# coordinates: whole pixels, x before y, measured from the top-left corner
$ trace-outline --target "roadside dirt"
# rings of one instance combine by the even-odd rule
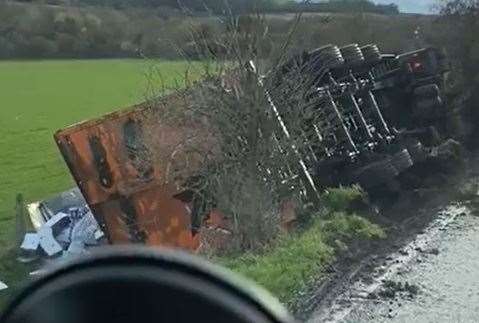
[[[402,263],[410,261],[414,258],[420,259],[422,254],[431,254],[438,253],[437,249],[428,247],[428,240],[433,239],[435,233],[446,230],[449,223],[454,217],[464,215],[467,211],[458,200],[458,192],[465,184],[469,178],[479,176],[478,169],[473,169],[466,165],[467,171],[452,176],[443,184],[432,189],[402,192],[394,205],[381,211],[376,210],[375,214],[371,215],[373,221],[382,225],[387,231],[388,236],[385,240],[375,241],[355,241],[349,244],[349,248],[339,256],[336,262],[326,270],[326,277],[312,286],[302,298],[294,309],[296,317],[303,321],[313,318],[321,318],[321,322],[326,321],[338,321],[359,298],[394,298],[400,294],[406,297],[414,297],[418,291],[418,287],[412,284],[400,283],[388,279],[391,273],[399,271]],[[477,157],[469,159],[476,161]]]

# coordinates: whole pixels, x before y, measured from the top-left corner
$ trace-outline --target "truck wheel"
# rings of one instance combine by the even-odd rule
[[[399,174],[396,168],[391,164],[389,160],[384,160],[382,161],[376,162],[368,165],[358,170],[355,177],[354,181],[358,183],[362,188],[368,189],[388,182],[392,180]]]
[[[321,69],[332,69],[340,66],[344,64],[344,59],[338,47],[334,45],[328,45],[321,47],[310,52],[309,54],[311,58],[311,62],[313,62],[314,68],[317,72]]]
[[[363,63],[364,63],[364,57],[362,52],[358,44],[351,44],[341,48],[340,51],[344,59],[346,64],[350,66],[357,66]]]
[[[330,187],[334,187],[338,186],[341,181],[340,176],[346,162],[344,159],[340,159],[332,158],[334,159],[329,159],[319,162],[316,167],[315,176],[318,180],[320,186],[325,188]]]
[[[362,47],[361,46],[361,51],[363,55],[364,59],[367,64],[375,64],[381,61],[381,53],[377,45],[375,44],[369,44]]]

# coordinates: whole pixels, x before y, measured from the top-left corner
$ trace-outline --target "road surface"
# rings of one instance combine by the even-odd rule
[[[453,204],[442,210],[434,222],[410,244],[399,248],[397,253],[391,255],[388,261],[371,272],[372,281],[365,282],[359,281],[352,285],[349,291],[338,297],[328,309],[318,309],[309,322],[435,322],[479,322],[479,215],[467,204]],[[391,293],[385,293],[385,282],[411,286],[418,290],[417,294],[402,290]]]

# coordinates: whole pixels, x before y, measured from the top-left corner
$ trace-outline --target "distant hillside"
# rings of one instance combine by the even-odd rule
[[[183,58],[185,54],[194,59],[198,49],[192,45],[192,31],[201,37],[206,49],[215,51],[222,48],[221,43],[235,27],[219,22],[214,13],[204,11],[186,12],[163,0],[157,0],[164,6],[152,6],[152,2],[148,1],[148,8],[140,6],[142,0],[135,0],[135,7],[113,8],[110,0],[80,0],[72,1],[54,0],[32,1],[0,1],[0,59],[33,58],[101,58],[124,57],[156,57],[168,59]],[[378,42],[385,49],[392,50],[408,48],[414,40],[414,32],[420,25],[422,30],[427,30],[431,19],[421,16],[407,16],[399,14],[383,14],[373,11],[353,11],[351,6],[369,2],[346,0],[335,0],[334,6],[324,11],[318,11],[320,4],[307,8],[292,44],[294,49],[311,48],[330,43],[345,44],[349,42]],[[292,3],[285,1],[281,3],[275,1],[276,5],[282,5],[284,9],[268,10],[266,16],[269,21],[268,40],[264,42],[264,56],[280,44],[291,25],[295,10],[287,8]]]
[[[40,3],[54,5],[65,5],[74,6],[85,5],[107,7],[111,7],[116,9],[133,8],[151,8],[166,7],[181,10],[185,9],[193,12],[212,12],[217,14],[221,14],[226,12],[243,13],[256,11],[267,12],[295,12],[299,11],[310,12],[363,12],[387,14],[395,14],[399,13],[398,5],[392,4],[388,4],[376,3],[370,0],[337,0],[315,1],[306,4],[301,1],[289,0],[185,0],[16,0],[20,2],[31,3]],[[226,2],[229,6],[224,6]]]

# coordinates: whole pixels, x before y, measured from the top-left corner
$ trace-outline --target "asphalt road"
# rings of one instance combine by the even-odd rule
[[[359,282],[351,287],[347,294],[339,297],[331,308],[314,315],[310,322],[432,322],[479,322],[479,216],[466,205],[451,205],[439,214],[437,222],[433,224],[411,244],[403,247],[390,257],[389,262],[372,272],[373,282]],[[418,290],[417,294],[402,290],[391,293],[384,293],[386,280],[404,287],[406,283]]]

